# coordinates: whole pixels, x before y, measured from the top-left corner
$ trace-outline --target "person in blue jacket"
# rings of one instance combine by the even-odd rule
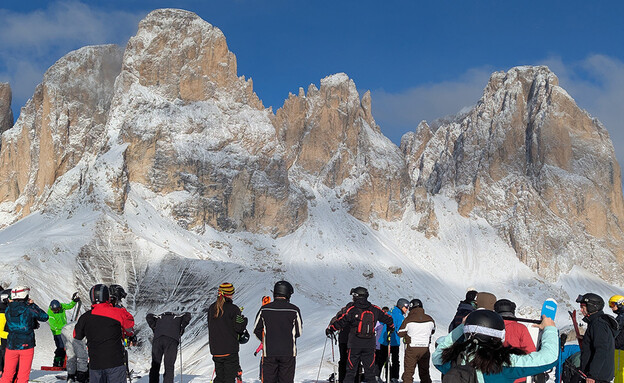
[[[559,355],[558,332],[553,320],[543,315],[540,325],[535,325],[542,330],[541,346],[538,351],[525,355],[523,350],[509,346],[504,346],[505,330],[504,320],[498,313],[485,309],[479,309],[468,315],[463,323],[446,336],[438,340],[438,345],[432,356],[433,365],[444,374],[452,374],[451,370],[457,363],[470,366],[474,369],[478,383],[512,383],[518,378],[535,375],[548,370],[556,365]]]
[[[398,382],[400,368],[399,355],[401,340],[397,333],[404,319],[404,315],[408,312],[409,302],[406,298],[400,298],[389,313],[393,319],[394,329],[388,336],[387,326],[384,325],[380,341],[380,354],[384,359],[384,361],[379,361],[380,365],[383,365],[387,358],[388,352],[388,343],[390,346],[390,352],[391,356],[390,367],[390,378],[393,383]]]

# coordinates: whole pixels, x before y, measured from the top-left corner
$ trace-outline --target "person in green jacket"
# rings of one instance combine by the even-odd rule
[[[53,364],[54,367],[63,367],[66,354],[62,335],[61,334],[63,328],[67,323],[66,310],[72,309],[80,300],[76,291],[72,297],[72,301],[69,303],[61,303],[56,299],[51,301],[47,313],[49,317],[48,322],[54,338],[56,349]]]

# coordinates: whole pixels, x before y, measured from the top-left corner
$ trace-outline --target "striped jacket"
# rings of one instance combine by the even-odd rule
[[[261,307],[256,317],[254,328],[254,335],[263,342],[263,356],[296,356],[297,352],[296,347],[296,340],[301,334],[303,324],[299,308],[285,299],[276,298],[276,300]]]
[[[559,344],[557,329],[553,326],[548,326],[543,330],[540,350],[526,355],[511,355],[511,362],[510,366],[503,367],[503,371],[499,374],[484,375],[479,371],[477,371],[477,378],[480,383],[513,383],[515,379],[523,377],[535,375],[550,369],[557,363],[559,352],[558,346]],[[436,368],[444,374],[450,370],[451,366],[450,361],[442,365],[442,352],[449,347],[463,335],[463,323],[446,336],[438,339],[438,345],[432,356],[432,361]]]

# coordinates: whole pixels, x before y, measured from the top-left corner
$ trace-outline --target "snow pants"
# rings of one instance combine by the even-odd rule
[[[75,321],[74,323],[68,324],[63,328],[61,334],[63,337],[67,359],[66,365],[66,369],[69,375],[72,375],[79,371],[82,372],[88,372],[88,353],[86,344],[84,340],[78,340],[72,337],[75,325]]]
[[[432,383],[429,370],[430,351],[428,347],[411,347],[407,346],[404,357],[404,372],[402,376],[403,383],[413,383],[413,377],[416,366],[418,370],[420,381],[420,383]]]
[[[359,371],[359,365],[362,364],[364,371],[364,375],[366,382],[376,382],[375,371],[375,348],[350,348],[348,354],[347,372],[345,378],[344,383],[354,383],[356,376]]]
[[[390,379],[398,379],[399,377],[400,364],[399,359],[400,346],[390,346],[391,361],[390,366]],[[388,351],[388,346],[381,344],[380,347],[380,353],[384,353],[384,363],[386,362]],[[383,366],[383,363],[380,365]],[[380,369],[381,371],[381,366]]]
[[[0,383],[11,383],[15,375],[17,369],[17,383],[28,383],[34,354],[34,347],[24,350],[14,350],[6,349],[5,356],[5,362],[4,371]],[[19,363],[19,369],[17,368]]]
[[[91,369],[89,372],[89,383],[125,383],[127,379],[126,366],[122,364],[121,366],[99,370],[95,370]]]
[[[615,349],[615,374],[614,383],[624,383],[624,350]]]
[[[295,374],[296,360],[295,356],[265,356],[263,359],[263,374],[262,383],[293,383]]]
[[[213,356],[213,360],[215,364],[215,374],[214,383],[234,383],[240,367],[238,354],[230,354],[226,356]]]
[[[152,362],[149,374],[149,383],[159,383],[159,372],[164,355],[164,368],[163,383],[173,383],[175,372],[175,363],[177,356],[178,344],[179,344],[178,340],[172,338],[167,336],[161,336],[153,340],[152,347]]]

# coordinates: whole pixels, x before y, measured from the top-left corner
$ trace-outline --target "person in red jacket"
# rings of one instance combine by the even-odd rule
[[[92,303],[91,310],[81,315],[75,326],[74,333],[74,338],[80,340],[86,337],[89,357],[89,382],[94,383],[117,382],[125,382],[127,377],[125,362],[125,350],[122,342],[125,337],[132,343],[137,342],[134,333],[134,317],[124,308],[114,307],[109,300],[110,296],[108,287],[103,284],[97,284],[91,288],[89,295]]]
[[[505,325],[505,339],[503,345],[518,348],[524,350],[526,354],[528,354],[536,351],[536,347],[526,326],[516,321],[505,319],[508,318],[515,318],[515,314],[516,304],[508,299],[500,299],[494,303],[494,311],[501,315],[503,317]],[[516,383],[521,383],[526,381],[526,378],[520,378],[514,381]]]

